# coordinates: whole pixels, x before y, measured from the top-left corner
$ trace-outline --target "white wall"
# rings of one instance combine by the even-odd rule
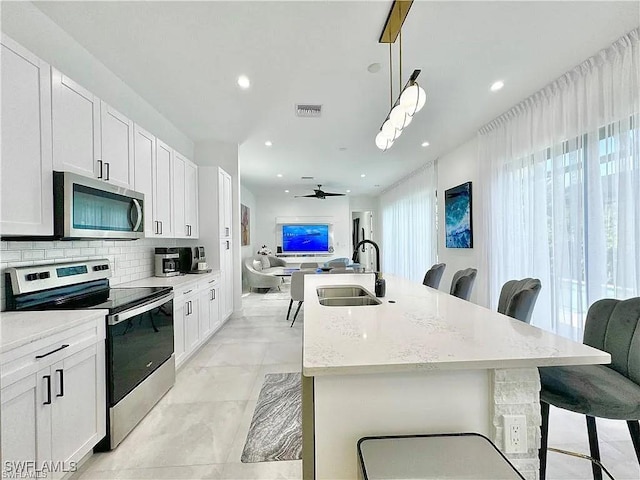
[[[473,138],[442,157],[438,161],[438,180],[437,184],[438,204],[438,259],[440,263],[446,263],[446,268],[439,289],[443,291],[449,291],[454,273],[459,270],[467,268],[479,268],[484,236],[483,227],[481,223],[482,215],[480,198],[482,193],[479,178],[479,171],[477,147],[477,137]],[[444,191],[468,181],[472,181],[472,212],[473,248],[469,249],[445,248],[445,228]],[[483,272],[479,271],[472,292],[471,301],[483,305],[485,304],[486,283],[483,279]]]
[[[1,30],[36,55],[56,68],[93,93],[126,116],[190,159],[194,157],[194,142],[180,131],[167,119],[62,29],[30,2],[2,2]]]
[[[350,257],[351,233],[351,217],[348,197],[335,197],[322,200],[311,198],[293,198],[283,195],[282,197],[264,196],[259,195],[255,197],[256,203],[256,228],[254,237],[252,231],[252,243],[258,247],[265,244],[275,253],[276,249],[276,217],[299,217],[299,222],[304,222],[304,217],[329,217],[333,218],[334,236],[334,254],[326,258]]]
[[[257,245],[255,240],[256,236],[256,218],[257,206],[254,194],[247,188],[241,185],[241,190],[240,199],[241,205],[244,205],[249,208],[249,244],[245,246],[241,246],[241,256],[242,260],[248,257],[253,257],[261,245]],[[243,276],[243,291],[249,291],[248,286],[246,285]]]

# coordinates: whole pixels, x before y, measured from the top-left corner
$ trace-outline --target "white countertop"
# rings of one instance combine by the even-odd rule
[[[316,291],[317,286],[332,284],[360,284],[373,293],[373,280],[370,275],[331,275],[305,276],[303,375],[310,376],[431,370],[515,368],[559,365],[610,364],[610,354],[556,335],[450,295],[397,277],[386,276],[386,295],[381,306],[333,307],[320,305]]]
[[[114,287],[122,287],[126,288],[131,287],[160,287],[169,286],[175,289],[181,286],[200,281],[213,276],[220,276],[220,270],[213,270],[212,272],[201,274],[189,274],[166,277],[149,277],[117,285]]]
[[[104,319],[109,310],[98,309],[94,310],[60,310],[17,312],[0,312],[0,354],[74,327],[88,321],[92,321],[98,318]]]

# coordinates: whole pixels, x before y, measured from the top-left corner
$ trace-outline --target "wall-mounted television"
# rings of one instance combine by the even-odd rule
[[[282,224],[282,253],[328,253],[333,250],[331,225],[327,224]]]

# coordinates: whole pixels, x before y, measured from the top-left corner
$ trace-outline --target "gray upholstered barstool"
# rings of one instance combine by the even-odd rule
[[[423,285],[436,289],[438,289],[446,264],[442,263],[438,264],[434,264],[426,273],[423,280]]]
[[[469,300],[472,288],[477,274],[477,270],[472,268],[468,268],[456,272],[453,277],[451,285],[450,294],[465,300]]]
[[[286,319],[289,320],[291,309],[294,301],[298,301],[298,305],[292,322],[290,326],[292,327],[296,319],[304,299],[304,276],[308,274],[314,274],[316,273],[314,269],[309,269],[305,270],[301,270],[292,272],[291,277],[291,286],[290,293],[291,297],[289,305]]]
[[[549,409],[550,405],[586,415],[586,419],[591,455],[599,463],[600,459],[595,417],[626,420],[639,464],[640,461],[640,348],[640,297],[624,300],[606,299],[595,302],[588,310],[585,326],[583,343],[611,354],[612,362],[608,365],[592,365],[549,367],[539,368],[541,384],[542,434],[540,453],[540,479],[545,480],[548,436]],[[602,470],[596,462],[592,462],[593,477],[597,480],[602,480]]]
[[[527,278],[520,280],[510,280],[503,285],[500,295],[498,305],[498,312],[529,324],[530,322],[532,313],[538,296],[541,289],[541,284],[540,280],[532,278]]]

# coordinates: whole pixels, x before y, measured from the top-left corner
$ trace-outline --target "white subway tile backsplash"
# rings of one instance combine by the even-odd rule
[[[37,260],[44,259],[45,257],[45,251],[43,250],[23,250],[22,255],[22,259],[25,260]]]
[[[87,255],[92,256],[96,254],[96,249],[94,248],[81,248],[81,255]]]
[[[25,242],[9,241],[8,244],[8,249],[11,250],[24,250],[33,248],[33,242]]]
[[[51,259],[64,258],[64,251],[60,249],[49,249],[51,250],[46,250],[45,254],[46,258]]]
[[[64,254],[65,256],[70,258],[75,257],[77,257],[81,255],[81,250],[79,249],[71,248],[67,248],[65,249],[64,250]]]
[[[18,261],[22,260],[22,252],[19,250],[7,250],[1,252],[0,257],[3,262],[9,262]],[[5,243],[7,242],[3,242],[1,243]]]

